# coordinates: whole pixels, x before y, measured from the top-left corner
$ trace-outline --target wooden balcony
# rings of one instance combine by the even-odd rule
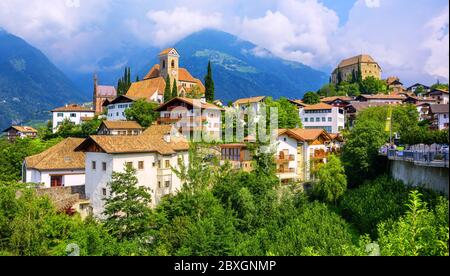
[[[287,163],[293,161],[295,161],[295,155],[278,155],[276,158],[277,163]]]

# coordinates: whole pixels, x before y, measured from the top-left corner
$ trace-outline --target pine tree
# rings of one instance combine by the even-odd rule
[[[164,93],[164,101],[165,103],[171,100],[172,96],[171,98],[171,89],[170,78],[167,74],[166,83],[166,85]]]
[[[143,240],[148,237],[148,232],[151,226],[150,220],[151,218],[151,211],[150,206],[152,197],[150,188],[138,186],[138,180],[136,176],[136,170],[131,166],[125,166],[125,172],[121,173],[113,172],[112,181],[107,184],[110,189],[111,196],[105,199],[105,210],[103,214],[106,216],[105,226],[119,241],[139,239]]]
[[[174,81],[172,88],[172,98],[174,98],[178,97],[178,91],[177,82],[175,78]]]
[[[337,76],[337,81],[339,85],[343,80],[342,77],[342,72],[339,70],[338,69]]]
[[[213,102],[215,99],[215,86],[213,78],[212,71],[211,62],[209,61],[208,65],[207,74],[205,77],[205,96],[207,101],[209,102]]]

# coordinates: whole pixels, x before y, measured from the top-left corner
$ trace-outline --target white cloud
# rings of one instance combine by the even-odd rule
[[[380,7],[381,3],[381,1],[379,0],[365,0],[365,2],[367,6],[367,7],[372,8],[376,8]]]
[[[140,36],[142,39],[151,41],[158,46],[165,46],[169,44],[174,43],[186,36],[190,34],[201,30],[205,28],[217,28],[222,26],[222,15],[219,13],[206,14],[196,10],[191,10],[184,7],[178,7],[170,11],[159,10],[159,11],[152,10],[147,13],[147,17],[151,21],[153,30],[151,35],[146,35],[147,39]]]

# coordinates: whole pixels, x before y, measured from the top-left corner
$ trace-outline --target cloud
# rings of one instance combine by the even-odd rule
[[[174,43],[188,35],[206,28],[218,28],[222,26],[222,15],[217,12],[208,14],[195,10],[191,10],[185,7],[178,7],[170,11],[158,10],[152,10],[147,13],[147,17],[151,22],[153,31],[151,32],[151,36],[146,36],[157,46],[165,46],[169,44]]]
[[[270,50],[276,55],[291,60],[293,60],[317,67],[324,65],[331,50],[329,36],[337,30],[339,23],[339,19],[336,13],[315,0],[284,0],[279,3],[276,11],[268,10],[263,17],[253,18],[244,17],[237,33],[237,34],[243,38],[251,41],[260,46]]]

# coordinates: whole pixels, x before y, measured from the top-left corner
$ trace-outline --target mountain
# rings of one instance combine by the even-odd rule
[[[70,79],[67,77],[54,65],[50,61],[43,53],[20,38],[0,29],[0,130],[2,130],[11,124],[20,124],[32,120],[45,120],[50,118],[49,111],[58,106],[73,102],[82,102],[89,99],[88,95],[82,95]]]
[[[264,95],[276,98],[283,96],[290,98],[302,98],[305,92],[318,89],[324,84],[328,82],[328,76],[324,73],[313,69],[300,63],[284,60],[275,56],[267,50],[262,49],[251,43],[224,32],[213,30],[203,30],[187,37],[174,45],[180,54],[180,66],[186,68],[196,77],[203,80],[209,59],[212,63],[216,92],[216,97],[228,102],[239,98]],[[139,75],[143,77],[153,65],[158,62],[156,57],[149,61],[143,68],[139,69]]]

